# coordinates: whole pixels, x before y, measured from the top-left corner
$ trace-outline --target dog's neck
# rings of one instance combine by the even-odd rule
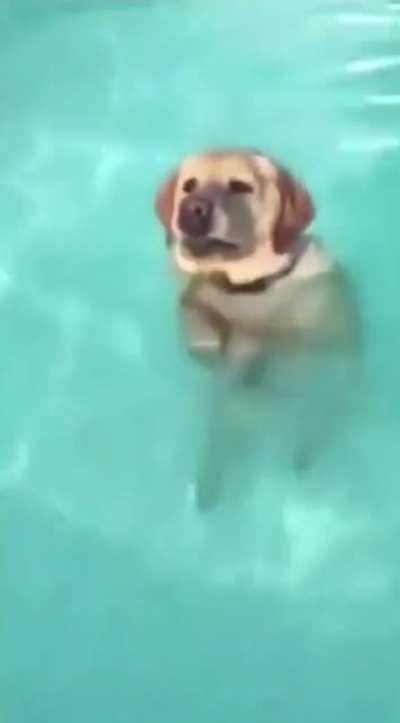
[[[255,294],[262,293],[268,290],[274,283],[287,276],[292,272],[298,261],[294,256],[290,263],[277,272],[269,275],[259,277],[251,281],[238,283],[232,282],[226,274],[222,272],[213,272],[208,275],[208,279],[211,284],[219,288],[229,294]]]

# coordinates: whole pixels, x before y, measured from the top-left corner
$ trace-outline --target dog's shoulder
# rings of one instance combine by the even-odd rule
[[[294,266],[293,270],[290,275],[290,279],[312,279],[321,274],[337,273],[338,269],[338,265],[334,258],[329,252],[324,245],[322,239],[313,235],[304,235],[301,240],[300,250],[297,261]]]

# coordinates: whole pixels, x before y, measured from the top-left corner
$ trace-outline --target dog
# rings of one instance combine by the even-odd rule
[[[222,149],[189,156],[162,185],[156,195],[155,211],[165,230],[168,248],[182,285],[181,308],[187,346],[191,354],[205,361],[220,361],[240,371],[247,382],[256,383],[265,370],[268,359],[332,351],[347,355],[358,355],[361,342],[361,326],[352,284],[347,274],[310,230],[316,211],[310,192],[284,166],[262,152],[240,149]]]

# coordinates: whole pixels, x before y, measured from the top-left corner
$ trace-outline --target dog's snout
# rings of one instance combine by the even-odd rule
[[[206,235],[210,231],[213,208],[212,200],[199,196],[191,196],[183,200],[180,206],[178,221],[179,226],[182,231],[190,236],[201,236]]]

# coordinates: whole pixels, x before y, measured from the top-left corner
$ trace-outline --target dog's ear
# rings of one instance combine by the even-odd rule
[[[165,181],[161,185],[157,193],[155,201],[155,210],[159,219],[167,231],[170,232],[171,228],[171,223],[173,211],[175,192],[178,174],[174,173]]]
[[[277,184],[280,192],[281,200],[281,207],[279,216],[275,228],[273,241],[274,251],[279,254],[286,253],[299,235],[303,232],[313,219],[315,215],[314,205],[310,195],[306,189],[296,180],[292,176],[286,169],[278,166],[278,177]]]

